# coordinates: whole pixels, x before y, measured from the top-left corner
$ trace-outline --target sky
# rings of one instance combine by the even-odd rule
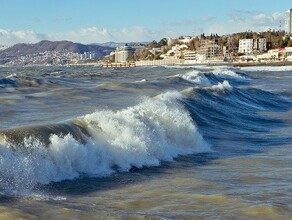
[[[67,0],[0,0],[0,45],[5,45],[10,46],[17,43],[36,43],[42,40],[67,40],[86,44],[95,43],[102,43],[111,41],[118,42],[137,42],[159,40],[165,37],[173,38],[183,36],[217,33],[219,35],[235,33],[250,30],[260,32],[268,29],[283,30],[285,26],[285,12],[292,7],[292,0],[186,0]]]

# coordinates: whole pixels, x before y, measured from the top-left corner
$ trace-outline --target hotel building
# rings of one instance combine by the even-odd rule
[[[128,60],[129,59],[133,57],[135,50],[135,49],[131,47],[126,45],[126,46],[117,47],[115,53],[115,62],[118,63],[127,62]]]

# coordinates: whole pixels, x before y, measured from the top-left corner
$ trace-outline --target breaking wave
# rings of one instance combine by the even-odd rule
[[[42,184],[69,179],[77,178],[83,175],[90,176],[107,176],[120,171],[128,171],[134,167],[139,168],[158,165],[163,161],[171,161],[179,155],[190,154],[209,151],[210,147],[204,140],[188,112],[181,103],[182,95],[178,92],[168,92],[153,98],[146,98],[138,105],[117,111],[107,110],[100,110],[63,124],[12,129],[0,132],[0,187],[4,190],[16,190],[31,189],[37,184]]]

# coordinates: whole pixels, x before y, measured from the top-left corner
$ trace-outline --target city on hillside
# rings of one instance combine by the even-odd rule
[[[100,65],[104,67],[113,67],[159,65],[195,64],[238,63],[273,63],[286,61],[292,63],[292,9],[289,9],[285,21],[285,30],[281,30],[280,26],[278,31],[269,29],[262,32],[247,31],[243,32],[220,36],[216,33],[208,35],[202,34],[198,36],[181,36],[175,39],[169,38],[163,38],[159,41],[153,41],[146,44],[132,43],[105,50],[104,56],[97,56],[95,52],[91,51],[80,53],[66,50],[56,51],[45,51],[33,54],[12,56],[6,61],[1,63],[6,66],[39,65],[74,65],[87,64]],[[4,46],[0,46],[0,53],[10,48]]]
[[[159,65],[194,64],[219,64],[228,62],[233,63],[267,63],[287,61],[292,63],[292,33],[291,29],[292,19],[292,9],[286,12],[285,30],[273,30],[269,29],[262,32],[255,32],[249,31],[227,35],[220,36],[215,33],[207,36],[204,33],[199,36],[181,36],[176,39],[164,38],[158,42],[154,41],[143,48],[136,48],[129,45],[118,47],[102,60],[102,65],[106,67],[119,66],[136,66]]]

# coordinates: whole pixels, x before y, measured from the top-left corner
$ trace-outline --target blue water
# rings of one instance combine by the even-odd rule
[[[226,66],[174,66],[170,67],[109,68],[91,67],[44,67],[0,68],[0,217],[9,215],[12,219],[21,217],[27,218],[126,219],[152,218],[157,219],[194,219],[198,218],[225,219],[288,219],[292,212],[292,189],[290,185],[292,178],[292,131],[292,70],[292,66],[274,67],[269,66],[237,68]]]

